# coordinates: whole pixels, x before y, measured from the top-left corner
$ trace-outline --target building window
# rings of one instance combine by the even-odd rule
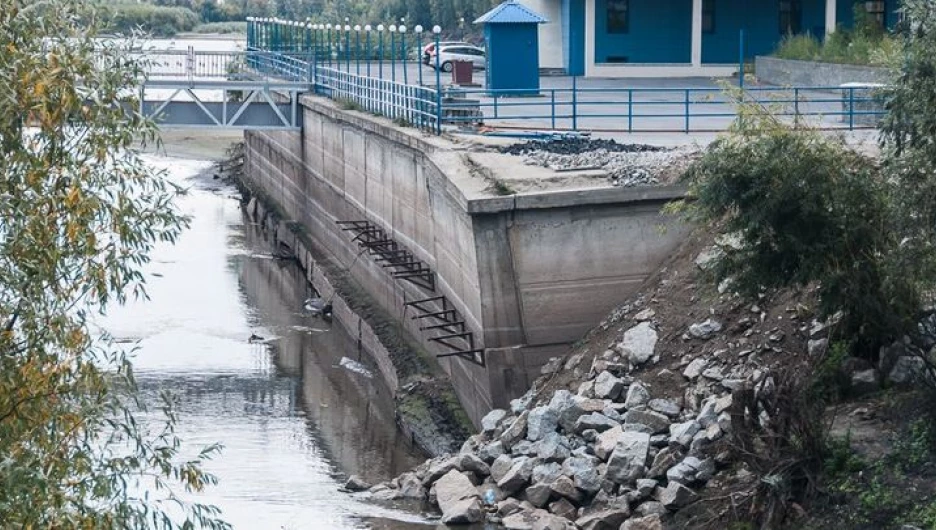
[[[607,33],[612,34],[621,34],[629,32],[629,0],[606,0],[607,10]]]
[[[715,0],[703,0],[702,7],[702,33],[711,34],[715,33]]]
[[[801,24],[802,12],[800,0],[779,0],[779,30],[782,35],[800,33],[801,29]]]
[[[878,0],[874,1],[865,1],[863,6],[871,19],[876,21],[881,27],[885,27],[886,17],[886,2],[883,0]]]

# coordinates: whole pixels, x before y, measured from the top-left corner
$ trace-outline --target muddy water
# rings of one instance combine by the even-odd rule
[[[159,391],[170,390],[180,398],[180,436],[191,449],[218,441],[225,446],[223,454],[206,466],[221,482],[198,499],[219,506],[236,529],[256,530],[361,528],[371,524],[384,528],[425,528],[423,520],[409,512],[379,505],[337,490],[346,474],[358,474],[371,481],[386,479],[422,461],[395,427],[391,396],[353,340],[344,330],[305,313],[302,302],[308,293],[300,271],[293,263],[271,258],[269,241],[242,216],[234,191],[199,173],[210,168],[208,163],[161,158],[152,163],[169,170],[173,180],[191,189],[179,204],[192,218],[192,225],[176,245],[159,248],[148,271],[151,300],[112,310],[101,325],[122,342],[138,342],[135,366],[146,400],[156,402]],[[263,339],[251,342],[251,334]]]

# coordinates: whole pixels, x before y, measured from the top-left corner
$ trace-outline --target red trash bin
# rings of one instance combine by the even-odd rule
[[[473,85],[473,62],[461,60],[456,60],[452,61],[453,65],[452,74],[452,83],[456,85]]]

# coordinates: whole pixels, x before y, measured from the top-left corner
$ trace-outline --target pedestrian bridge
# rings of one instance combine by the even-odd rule
[[[141,113],[162,125],[176,127],[294,130],[301,128],[303,115],[299,110],[299,97],[312,89],[310,63],[288,55],[260,51],[234,52],[195,52],[191,48],[187,50],[151,51],[137,55],[146,73],[139,99]]]

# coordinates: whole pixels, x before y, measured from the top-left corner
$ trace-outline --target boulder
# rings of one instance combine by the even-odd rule
[[[663,504],[657,501],[646,501],[637,506],[634,510],[634,515],[640,517],[644,517],[655,514],[664,515],[667,513],[667,509],[663,505]]]
[[[565,437],[555,432],[553,432],[543,439],[536,443],[536,456],[543,461],[548,462],[562,462],[571,456],[571,452],[568,441]]]
[[[683,376],[690,380],[695,380],[701,375],[707,364],[706,360],[702,358],[697,358],[690,362],[683,372]]]
[[[579,396],[573,396],[571,399],[571,404],[564,409],[559,415],[559,424],[565,432],[571,433],[575,431],[576,423],[581,416],[590,413],[599,412],[606,408],[606,402],[602,400],[586,398]]]
[[[447,524],[468,524],[480,521],[481,517],[480,503],[478,498],[477,491],[471,481],[462,473],[453,469],[435,482],[433,488],[437,504],[442,512],[442,521]]]
[[[454,469],[456,469],[456,458],[447,458],[436,463],[431,466],[423,479],[423,484],[427,486],[435,482],[440,478]]]
[[[449,506],[448,510],[444,511],[441,520],[443,524],[450,525],[472,524],[482,521],[483,515],[479,501],[476,497],[475,499],[466,499],[458,501]]]
[[[552,493],[549,483],[536,483],[526,488],[524,492],[525,499],[534,506],[541,508],[545,506],[549,500]]]
[[[619,397],[624,387],[624,381],[608,371],[602,371],[594,381],[594,394],[596,398],[614,400]]]
[[[355,492],[364,491],[369,489],[373,486],[362,479],[362,478],[356,475],[351,475],[345,483],[344,488],[349,491]]]
[[[613,508],[598,510],[583,516],[575,521],[576,526],[584,530],[618,530],[622,524],[626,521],[630,514],[629,510],[626,505],[619,505]]]
[[[651,320],[656,314],[654,310],[650,308],[645,309],[640,311],[633,316],[634,320],[639,322]]]
[[[406,498],[421,499],[426,497],[426,491],[422,483],[414,473],[404,473],[399,478],[399,490],[401,497]]]
[[[722,327],[720,323],[712,319],[708,319],[702,322],[693,324],[689,326],[689,334],[693,337],[704,340],[711,338],[715,334],[721,331]]]
[[[582,499],[582,494],[575,486],[573,480],[569,477],[564,475],[557,478],[550,486],[551,490],[557,495],[570,501],[576,504],[580,503]]]
[[[531,482],[536,483],[546,482],[550,484],[562,475],[562,468],[560,464],[553,462],[548,463],[535,466],[531,474]]]
[[[486,444],[482,444],[477,451],[477,455],[488,464],[492,463],[499,457],[506,454],[506,451],[502,442],[498,440]]]
[[[627,519],[620,528],[620,530],[664,530],[663,523],[660,514],[652,514],[643,517]]]
[[[632,409],[644,406],[651,400],[650,394],[646,387],[641,382],[635,382],[629,386],[626,394],[625,405],[628,409]]]
[[[672,400],[664,399],[652,399],[647,403],[650,410],[663,414],[671,418],[677,417],[681,411],[681,406]]]
[[[809,339],[807,342],[807,351],[810,357],[817,357],[823,354],[827,351],[829,342],[827,338],[823,338],[819,339]]]
[[[527,439],[531,441],[537,441],[542,439],[551,433],[555,433],[558,427],[559,414],[556,410],[548,406],[540,406],[531,410],[527,419]]]
[[[509,449],[515,444],[524,439],[526,434],[529,411],[524,411],[507,427],[499,439],[504,445],[505,449]]]
[[[637,410],[628,410],[625,416],[625,425],[630,424],[639,424],[648,427],[654,434],[664,432],[670,427],[671,421],[667,416],[656,412]]]
[[[642,322],[624,333],[622,340],[618,346],[619,351],[634,365],[639,365],[644,363],[653,357],[658,337],[657,333],[651,326],[649,322]]]
[[[620,425],[618,425],[598,435],[593,446],[594,453],[599,459],[606,460],[624,435],[624,431]]]
[[[636,498],[642,500],[647,498],[651,495],[658,485],[658,481],[653,479],[637,479],[635,487]]]
[[[500,480],[512,466],[514,462],[513,458],[508,455],[502,455],[496,459],[490,467],[490,474],[492,479],[496,482]]]
[[[563,473],[571,477],[576,488],[588,493],[594,493],[601,489],[601,479],[596,468],[596,462],[587,457],[571,457],[564,462],[563,467]]]
[[[701,460],[692,456],[688,456],[683,461],[667,470],[666,475],[667,479],[672,482],[677,482],[683,484],[690,484],[696,480],[696,474],[701,464]]]
[[[503,490],[506,494],[511,494],[519,490],[528,483],[532,473],[532,470],[535,465],[535,461],[525,457],[515,459],[512,465],[502,477],[496,481],[497,486]]]
[[[507,411],[500,409],[493,409],[481,419],[482,432],[488,433],[495,431],[501,424],[508,414]]]
[[[654,479],[664,477],[668,469],[677,464],[679,460],[679,455],[673,448],[664,448],[658,452],[654,459],[647,476]]]
[[[888,381],[893,384],[898,385],[908,385],[922,379],[926,372],[926,364],[923,358],[915,356],[900,356],[895,361],[888,374]]]
[[[668,509],[675,510],[683,507],[694,502],[698,499],[698,495],[687,487],[676,482],[670,482],[667,486],[659,491],[659,502]]]
[[[694,437],[701,429],[701,425],[694,420],[681,423],[669,425],[670,433],[670,441],[684,447],[688,447],[692,442]]]
[[[577,513],[577,509],[570,501],[565,498],[560,498],[560,499],[549,504],[549,511],[557,516],[562,517],[570,521],[575,519]]]
[[[508,497],[500,501],[496,505],[496,513],[502,518],[522,510],[520,501],[512,497]]]
[[[574,530],[574,528],[568,520],[540,509],[529,509],[517,512],[504,518],[502,522],[503,527],[508,530]]]
[[[600,432],[608,430],[619,425],[619,423],[600,413],[595,412],[583,415],[578,418],[575,423],[574,432],[580,433],[590,429]]]
[[[470,472],[482,478],[490,475],[490,468],[488,464],[483,461],[480,457],[470,453],[463,453],[456,457],[456,468],[461,471]]]
[[[628,482],[633,479],[637,479],[644,472],[650,445],[650,436],[644,433],[627,432],[623,433],[609,459],[606,476],[611,481],[619,484]]]

